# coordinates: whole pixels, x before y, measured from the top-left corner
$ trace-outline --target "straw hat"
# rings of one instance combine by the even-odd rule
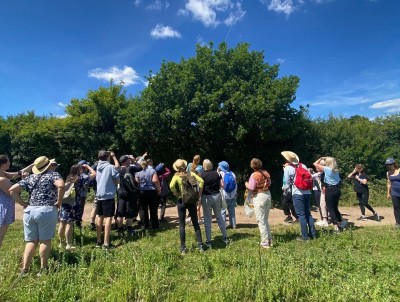
[[[282,154],[282,156],[290,163],[295,165],[299,163],[299,158],[294,152],[288,151],[284,151],[280,153]]]
[[[174,162],[173,167],[173,169],[176,171],[184,171],[186,169],[187,165],[187,161],[182,159],[178,159]]]
[[[53,159],[49,160],[46,156],[41,156],[37,158],[36,158],[34,162],[34,166],[32,168],[32,172],[35,174],[40,174],[46,171],[51,164],[55,162],[55,159]]]

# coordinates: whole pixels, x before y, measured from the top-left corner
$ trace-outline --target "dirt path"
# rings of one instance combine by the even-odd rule
[[[374,208],[378,213],[381,218],[380,222],[372,220],[366,221],[357,221],[357,219],[360,215],[360,209],[357,207],[340,207],[339,209],[345,219],[357,226],[382,225],[393,224],[395,223],[394,219],[393,210],[391,207],[376,207]],[[256,224],[256,221],[255,217],[249,218],[244,215],[244,206],[237,206],[236,211],[237,224],[240,228],[240,224]],[[284,224],[283,221],[285,217],[282,210],[274,208],[270,210],[269,223],[272,225]],[[171,205],[167,207],[166,214],[166,220],[177,223],[177,211],[175,206]],[[84,222],[90,222],[90,212],[92,208],[92,204],[88,203],[85,208],[85,212],[83,218]],[[16,204],[16,219],[22,219],[22,207]],[[312,215],[314,218],[319,220],[319,213],[313,210]],[[366,215],[372,215],[367,209]]]

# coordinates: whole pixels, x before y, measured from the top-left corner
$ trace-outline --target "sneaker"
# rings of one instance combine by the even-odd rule
[[[290,216],[286,216],[286,219],[285,217],[284,222],[289,223],[293,222],[293,218]]]
[[[200,252],[204,252],[203,244],[201,243],[199,244],[198,245],[198,249]]]
[[[72,245],[68,244],[65,246],[66,251],[67,250],[72,250],[76,249],[76,247]]]
[[[212,248],[212,244],[211,241],[208,241],[204,244],[208,247],[207,248],[211,249]]]
[[[344,230],[345,230],[348,224],[347,220],[343,219],[339,224],[339,227]]]
[[[260,245],[261,247],[266,249],[271,248],[271,246],[269,242],[267,240],[266,242],[262,242]]]
[[[39,272],[35,275],[38,277],[42,277],[40,276],[44,275],[48,273],[48,268],[40,268]]]
[[[180,253],[183,255],[187,254],[188,253],[188,249],[185,247],[181,247],[180,249]]]
[[[106,245],[103,244],[102,249],[104,250],[108,250],[116,248],[115,247],[111,242],[110,244]]]
[[[316,221],[316,225],[323,227],[328,227],[329,225],[328,221],[324,220],[321,220],[317,222]]]
[[[375,212],[374,217],[374,218],[376,221],[380,221],[381,220],[379,214]]]
[[[101,248],[103,244],[102,242],[97,242],[96,244],[96,248]]]
[[[230,243],[229,238],[225,237],[224,239],[223,237],[223,243],[224,241],[225,245],[228,245]]]
[[[21,269],[18,275],[18,279],[19,278],[27,276],[29,271],[27,270],[29,269]]]
[[[357,217],[357,221],[367,221],[368,219],[363,215],[361,215],[358,219]]]

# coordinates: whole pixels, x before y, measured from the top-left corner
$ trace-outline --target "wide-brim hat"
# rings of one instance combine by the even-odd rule
[[[178,159],[174,162],[173,167],[173,169],[176,171],[181,171],[186,169],[187,165],[187,161],[182,159]]]
[[[294,152],[290,151],[284,151],[280,153],[282,154],[282,156],[290,163],[295,165],[299,163],[299,158]]]
[[[36,158],[33,165],[32,170],[33,173],[36,174],[40,174],[46,171],[51,164],[54,163],[55,163],[55,159],[53,159],[49,160],[46,156],[41,156],[37,158]]]
[[[219,167],[221,171],[226,172],[230,171],[229,170],[229,164],[225,161],[220,161],[222,162],[218,163],[218,167]]]

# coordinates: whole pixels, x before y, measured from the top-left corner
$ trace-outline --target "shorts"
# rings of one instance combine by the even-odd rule
[[[113,217],[115,212],[115,203],[114,199],[109,199],[105,200],[98,200],[97,202],[96,211],[96,215],[106,217]]]
[[[131,197],[127,199],[119,198],[118,201],[117,206],[116,217],[123,217],[127,218],[132,219],[136,217],[135,214],[137,211],[138,206],[137,202],[137,198],[133,198]]]
[[[24,229],[24,237],[25,241],[38,241],[51,240],[55,235],[56,227],[57,223],[58,213],[57,207],[53,206],[28,206],[24,211],[23,219]]]
[[[61,208],[59,212],[59,217],[60,221],[67,222],[71,222],[76,220],[76,214],[75,206],[68,204],[62,204]]]

